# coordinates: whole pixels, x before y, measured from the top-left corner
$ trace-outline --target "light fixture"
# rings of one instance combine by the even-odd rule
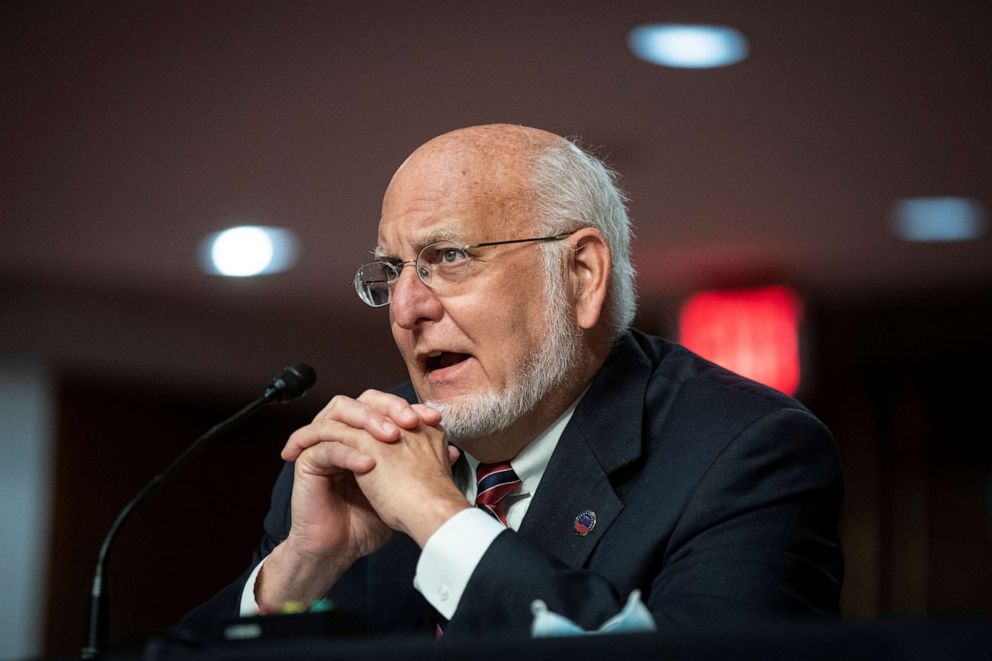
[[[628,33],[628,46],[636,56],[651,63],[676,68],[712,68],[731,65],[744,60],[749,54],[748,39],[738,30],[728,26],[696,24],[649,24],[636,27]]]
[[[201,259],[204,269],[209,273],[232,277],[246,277],[279,272],[289,269],[295,261],[297,250],[297,242],[294,234],[288,229],[273,227],[249,225],[241,225],[208,235],[201,244]]]
[[[891,230],[900,239],[915,242],[941,242],[974,240],[983,237],[987,230],[987,216],[980,202],[971,198],[944,196],[946,197],[920,197],[899,199],[894,203],[890,219]]]

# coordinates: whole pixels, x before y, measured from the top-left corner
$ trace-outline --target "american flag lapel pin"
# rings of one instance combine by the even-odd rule
[[[575,516],[573,527],[577,535],[582,536],[586,536],[595,528],[597,520],[595,512],[591,510],[586,510]]]

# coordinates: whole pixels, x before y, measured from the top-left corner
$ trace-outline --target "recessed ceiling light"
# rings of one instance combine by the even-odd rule
[[[209,273],[233,277],[246,277],[283,271],[289,269],[295,261],[297,244],[295,236],[290,230],[274,227],[245,225],[233,227],[207,236],[203,241],[201,248],[201,256],[205,270]]]
[[[664,24],[650,24],[636,27],[628,33],[628,46],[635,55],[651,63],[675,68],[714,68],[738,63],[748,57],[749,49],[747,39],[740,31],[732,27],[716,25]]]
[[[890,220],[892,230],[897,237],[906,241],[921,242],[941,242],[974,240],[982,237],[987,232],[987,218],[981,203],[972,198],[954,197],[919,197],[899,199],[894,203]]]

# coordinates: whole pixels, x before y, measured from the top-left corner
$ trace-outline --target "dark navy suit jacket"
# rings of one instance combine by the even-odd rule
[[[843,489],[837,449],[827,429],[798,401],[711,364],[679,346],[631,330],[619,339],[562,435],[519,531],[502,532],[481,559],[445,632],[445,638],[491,633],[527,635],[532,618],[530,604],[535,598],[587,628],[594,628],[619,611],[631,590],[638,589],[659,625],[739,625],[749,621],[835,615],[838,609],[843,567],[837,524]],[[410,538],[397,533],[383,549],[353,565],[329,594],[338,608],[365,618],[372,629],[395,632],[432,630],[433,610],[411,584],[420,550]],[[291,465],[286,465],[277,482],[254,565],[287,536],[290,524]],[[186,627],[208,626],[211,620],[235,616],[246,575],[185,618]],[[595,512],[596,525],[587,536],[575,533],[575,516],[587,510]]]

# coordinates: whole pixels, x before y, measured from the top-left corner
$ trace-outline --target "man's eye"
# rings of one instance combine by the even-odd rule
[[[456,263],[463,260],[468,259],[469,255],[464,249],[449,247],[441,250],[440,255],[442,262],[448,264]]]
[[[398,279],[400,272],[402,269],[402,263],[400,262],[382,261],[382,267],[383,277],[387,282],[392,282]]]

